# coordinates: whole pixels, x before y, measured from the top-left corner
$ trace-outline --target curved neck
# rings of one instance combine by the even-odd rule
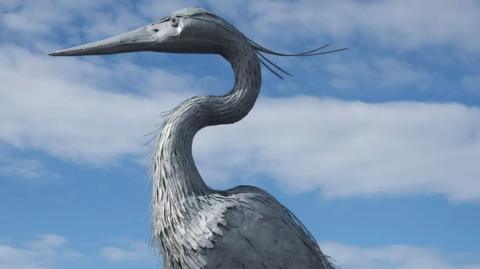
[[[193,195],[201,195],[210,191],[202,179],[195,165],[192,155],[192,144],[194,135],[203,127],[214,125],[234,123],[245,117],[252,108],[258,95],[261,84],[261,72],[259,61],[255,52],[250,46],[237,46],[221,54],[232,64],[235,76],[234,88],[227,94],[222,96],[196,96],[181,103],[168,116],[165,121],[158,140],[153,158],[152,170],[154,182],[154,202],[162,206],[162,201],[179,201]]]

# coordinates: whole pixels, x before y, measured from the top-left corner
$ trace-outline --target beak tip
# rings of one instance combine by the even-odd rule
[[[61,51],[56,51],[48,53],[49,56],[62,56],[63,55]]]

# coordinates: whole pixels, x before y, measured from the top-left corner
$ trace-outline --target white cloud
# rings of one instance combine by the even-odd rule
[[[101,253],[104,258],[108,261],[113,263],[136,262],[149,262],[149,263],[153,262],[158,259],[153,255],[153,250],[146,243],[140,242],[130,242],[126,247],[112,246],[107,246],[101,249]]]
[[[408,102],[373,104],[322,99],[310,97],[301,97],[286,99],[264,99],[259,102],[250,116],[236,125],[210,128],[202,131],[195,143],[194,148],[200,168],[206,178],[211,180],[240,179],[246,182],[266,174],[288,190],[307,191],[317,190],[330,197],[340,197],[382,195],[398,195],[414,193],[443,194],[454,200],[476,200],[480,199],[479,170],[476,159],[480,154],[480,112],[478,108],[471,108],[456,104],[432,104]]]
[[[330,197],[344,197],[368,195],[398,195],[416,193],[442,194],[453,200],[479,200],[480,194],[477,176],[480,171],[475,159],[480,153],[480,114],[478,109],[456,104],[428,104],[413,102],[373,104],[327,100],[311,97],[285,99],[263,99],[247,119],[232,126],[210,128],[202,132],[195,144],[195,153],[201,170],[210,182],[236,179],[247,183],[258,176],[267,175],[273,178],[281,185],[298,191],[317,190]],[[19,49],[5,47],[0,53],[0,95],[0,140],[19,149],[37,149],[63,159],[94,163],[105,163],[120,158],[145,156],[149,150],[143,145],[148,139],[144,135],[155,128],[159,113],[171,108],[182,99],[194,94],[181,89],[188,89],[194,79],[188,76],[180,77],[158,69],[148,69],[134,65],[120,62],[111,69],[101,63],[97,64],[77,59],[51,59]],[[146,91],[141,94],[129,94],[116,90],[100,90],[97,85],[107,88],[116,76],[124,77]],[[171,88],[162,88],[153,96],[151,88],[159,85],[158,81],[171,81]],[[96,77],[95,81],[88,81],[88,77]],[[153,79],[148,75],[152,73],[157,74]]]
[[[79,253],[66,248],[66,244],[67,240],[61,236],[53,234],[44,234],[39,236],[34,240],[26,243],[25,246],[15,246],[4,243],[0,245],[0,269],[45,269],[54,268],[56,264],[62,260],[81,257]]]
[[[32,241],[28,243],[28,246],[32,249],[40,250],[44,250],[46,249],[48,250],[58,248],[66,244],[67,243],[67,239],[61,236],[54,234],[41,234],[43,235],[39,235],[37,240]]]
[[[263,1],[252,1],[249,7],[253,17],[252,25],[258,32],[267,37],[278,38],[278,30],[282,28],[282,39],[291,41],[310,37],[316,40],[324,39],[326,35],[337,40],[344,38],[351,40],[362,38],[374,46],[393,47],[403,50],[414,49],[436,46],[447,46],[457,50],[465,49],[474,52],[479,52],[480,44],[480,39],[476,33],[480,25],[477,14],[480,10],[480,5],[474,0],[458,2],[445,0],[439,1],[417,1],[413,0],[403,1],[334,1],[336,2],[307,0],[291,2],[283,1],[265,0]]]
[[[361,247],[334,242],[324,242],[320,244],[325,253],[334,258],[337,264],[344,269],[383,269],[387,268],[392,269],[480,269],[480,262],[477,257],[475,262],[470,262],[466,261],[465,256],[471,256],[463,254],[442,253],[430,248],[405,245],[398,245],[375,247]]]
[[[128,4],[110,0],[99,1],[91,0],[80,1],[70,0],[59,1],[51,0],[42,1],[27,0],[23,1],[8,2],[0,8],[0,36],[2,43],[12,43],[33,48],[44,53],[50,52],[53,48],[57,48],[56,39],[72,45],[117,34],[138,27],[147,23],[144,17],[134,10],[130,10]]]
[[[0,93],[1,97],[0,102],[0,141],[20,148],[31,148],[41,150],[65,159],[99,161],[110,159],[124,155],[145,153],[146,149],[142,146],[149,140],[144,135],[155,128],[155,124],[160,121],[158,115],[188,95],[185,90],[191,79],[187,76],[175,76],[161,70],[148,69],[126,63],[117,63],[111,68],[76,59],[67,60],[34,54],[22,49],[3,47],[0,53]],[[117,76],[135,83],[138,88],[145,89],[145,93],[136,95],[122,93],[117,90],[100,90],[94,86],[112,87],[111,78]],[[160,87],[161,96],[153,94],[153,86]],[[157,79],[171,84],[157,85]],[[94,80],[85,82],[85,77],[94,78]],[[175,90],[176,94],[171,94],[170,90]],[[123,83],[121,78],[118,82]]]
[[[52,26],[56,26],[69,23],[74,18],[61,10],[59,5],[52,5],[50,4],[48,9],[45,2],[31,1],[26,1],[26,2],[7,5],[8,9],[3,10],[2,18],[3,26],[14,31],[20,32],[27,32],[35,35],[48,33],[51,30]]]
[[[326,65],[326,69],[329,75],[329,84],[334,88],[342,90],[349,90],[353,89],[366,90],[400,90],[405,91],[405,88],[412,91],[420,91],[429,87],[432,79],[429,73],[420,67],[413,66],[412,64],[390,57],[380,57],[376,56],[366,59],[359,58],[348,60],[339,60],[333,61]]]

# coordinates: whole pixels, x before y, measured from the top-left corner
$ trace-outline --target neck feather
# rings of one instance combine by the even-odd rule
[[[245,117],[252,108],[257,98],[261,84],[261,74],[259,61],[255,52],[250,46],[238,46],[221,54],[231,63],[235,76],[234,88],[227,94],[222,96],[196,96],[181,103],[167,116],[157,142],[152,162],[153,188],[153,198],[154,208],[170,205],[176,201],[180,201],[187,197],[205,194],[211,191],[202,179],[195,165],[192,155],[192,144],[194,136],[201,128],[214,125],[235,123]]]

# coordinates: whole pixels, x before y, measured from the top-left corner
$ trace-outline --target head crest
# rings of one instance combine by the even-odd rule
[[[331,50],[323,50],[329,46],[329,44],[326,44],[314,49],[306,51],[295,53],[284,53],[271,50],[253,41],[245,36],[245,37],[254,49],[259,57],[261,63],[270,71],[274,74],[281,79],[283,79],[282,73],[286,75],[292,76],[292,74],[286,71],[280,67],[268,58],[265,54],[268,54],[276,56],[293,57],[318,56],[317,55],[327,54],[347,50],[348,48],[335,49]]]

